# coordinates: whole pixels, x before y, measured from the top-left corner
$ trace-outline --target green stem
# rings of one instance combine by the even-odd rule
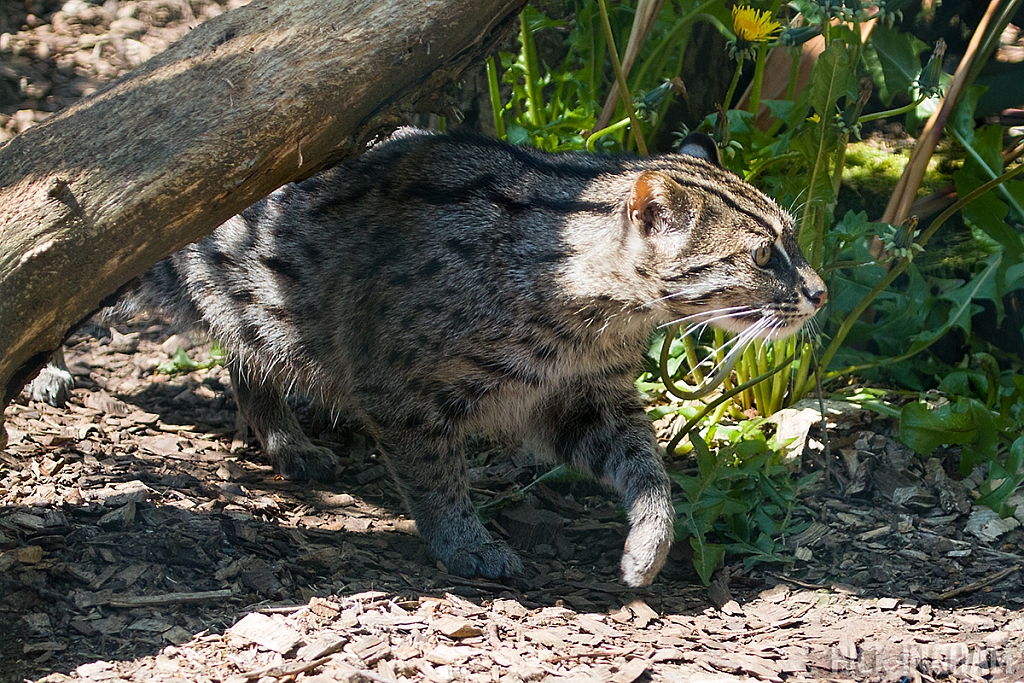
[[[719,4],[722,0],[706,0],[692,11],[678,20],[660,46],[653,50],[651,54],[658,55],[658,60],[648,59],[639,64],[639,69],[634,68],[635,83],[643,83],[647,72],[651,71],[656,74],[663,74],[670,50],[666,46],[671,46],[679,42],[684,46],[689,37],[688,28],[695,20],[704,16],[704,10],[713,5]]]
[[[756,115],[760,104],[762,85],[764,74],[767,51],[767,45],[763,43],[757,45],[757,54],[755,64],[755,70],[752,83],[750,100],[749,105],[749,112]]]
[[[802,398],[807,389],[807,383],[809,376],[809,370],[811,366],[811,345],[805,342],[801,347],[800,356],[800,360],[790,397],[790,405],[791,405]]]
[[[842,342],[860,317],[880,294],[901,274],[905,271],[911,260],[903,257],[861,300],[847,316],[844,320],[832,341],[829,345],[822,357],[822,367],[826,368]]]
[[[849,133],[844,133],[839,136],[839,140],[837,145],[835,162],[832,175],[832,183],[833,197],[838,197],[842,179],[842,174],[845,162],[845,156],[847,147],[849,140]],[[823,256],[818,262],[818,267],[820,267],[824,260]],[[824,230],[822,225],[822,235]]]
[[[787,85],[785,99],[791,101],[794,99],[799,77],[802,55],[802,49],[797,48],[789,51],[792,56],[792,60],[789,83]]]
[[[881,119],[900,115],[909,112],[930,98],[928,96],[924,96],[911,103],[895,109],[863,115],[858,118],[859,123],[863,123]]]
[[[736,365],[739,354],[723,364],[720,360],[716,363],[717,371],[708,381],[691,390],[680,389],[671,377],[667,367],[671,343],[679,328],[677,324],[668,329],[667,334],[660,353],[659,366],[662,381],[667,391],[678,398],[685,400],[700,399],[709,394],[725,381]]]
[[[768,415],[773,414],[782,408],[783,403],[785,396],[785,390],[788,378],[785,374],[780,373],[774,376],[771,394],[771,411]],[[773,345],[774,349],[773,358],[789,353],[796,354],[797,343],[795,337],[777,342]]]
[[[618,131],[628,126],[631,122],[629,118],[626,118],[619,121],[591,134],[587,139],[586,146],[585,145],[587,151],[593,153],[595,150],[596,141],[601,137]]]
[[[682,340],[687,361],[690,371],[699,386],[704,380],[704,375],[700,368],[700,363],[697,357],[692,335],[686,335]]]
[[[675,449],[680,441],[710,412],[722,404],[731,399],[737,394],[750,388],[788,367],[794,361],[794,356],[790,355],[777,366],[767,372],[737,386],[718,397],[713,401],[707,404],[692,418],[682,428],[670,441],[666,448],[669,457],[675,457]]]
[[[521,12],[520,17],[521,43],[523,51],[525,71],[524,75],[527,98],[528,115],[531,125],[538,127],[544,125],[542,111],[540,107],[540,97],[537,91],[536,83],[540,76],[535,47],[532,34],[527,27],[525,12]]]
[[[798,152],[788,152],[778,156],[773,156],[762,159],[752,164],[748,170],[744,174],[744,180],[750,182],[771,165],[782,162],[801,158],[803,156]]]
[[[494,123],[497,137],[502,140],[506,140],[507,137],[502,114],[502,109],[497,71],[495,61],[493,55],[488,57],[486,65],[490,98],[494,120]]]
[[[631,124],[631,132],[639,152],[643,157],[648,155],[647,147],[633,105],[616,47],[608,13],[606,0],[598,0],[599,7],[602,19],[609,54],[622,101]]]
[[[753,344],[748,349],[748,354],[747,358],[750,365],[752,375],[760,376],[763,372],[764,363],[760,361],[765,346],[761,344],[759,349],[755,349]],[[763,382],[759,382],[751,388],[754,395],[754,405],[760,414],[767,409],[767,397],[765,393],[765,387]]]
[[[600,42],[603,38],[603,32],[597,25],[600,19],[596,19],[592,7],[588,13],[590,21],[590,25],[584,33],[591,38],[590,64],[588,70],[588,93],[594,93],[598,92],[600,77],[602,73],[603,57],[605,50],[605,46]],[[579,11],[580,7],[577,2],[577,16],[579,16]]]
[[[726,95],[723,105],[723,109],[727,110],[729,109],[739,81],[743,65],[743,59],[737,59],[736,71],[734,73],[732,81]]]
[[[824,260],[823,250],[824,238],[825,210],[823,206],[814,208],[815,230],[811,262],[813,267],[817,270],[821,268]]]

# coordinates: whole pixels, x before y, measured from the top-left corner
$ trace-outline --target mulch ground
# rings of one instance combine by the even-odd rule
[[[24,400],[5,411],[10,442],[0,457],[0,611],[7,626],[0,642],[0,680],[297,680],[551,681],[804,680],[1015,680],[1024,676],[1020,530],[1015,519],[1000,520],[970,506],[970,486],[941,475],[938,461],[922,464],[884,433],[892,426],[859,413],[831,430],[837,469],[872,460],[876,463],[857,497],[810,490],[803,501],[814,522],[792,542],[792,565],[744,570],[740,563],[721,568],[709,590],[702,587],[680,545],[653,587],[630,590],[616,581],[626,523],[610,494],[586,482],[527,486],[547,470],[523,453],[481,447],[471,463],[474,499],[497,510],[488,526],[522,551],[527,571],[509,584],[453,577],[429,560],[370,444],[357,433],[319,424],[314,410],[301,411],[317,441],[342,455],[341,479],[336,485],[294,484],[276,477],[237,425],[225,368],[218,366],[170,375],[158,371],[188,341],[168,334],[157,320],[72,337],[66,358],[78,385],[66,410]],[[200,345],[189,352],[201,365],[209,361],[208,349]]]
[[[548,469],[521,452],[480,443],[470,464],[474,499],[492,511],[489,529],[521,550],[525,575],[507,584],[453,577],[428,559],[372,446],[357,432],[325,422],[308,406],[299,410],[318,443],[334,448],[344,464],[336,485],[283,482],[262,462],[256,444],[237,423],[226,371],[218,365],[168,375],[158,369],[189,341],[169,335],[159,320],[140,320],[108,330],[89,328],[72,338],[67,358],[78,387],[64,410],[20,399],[5,410],[9,441],[0,462],[0,680],[183,681],[613,681],[841,681],[1024,680],[1024,535],[1016,518],[1002,520],[970,503],[976,481],[955,477],[955,452],[923,462],[894,439],[894,424],[857,411],[831,420],[828,437],[834,476],[802,494],[804,532],[789,541],[791,562],[777,566],[726,564],[708,589],[702,586],[681,543],[653,587],[637,591],[617,583],[618,563],[627,526],[622,512],[609,492],[586,482],[529,485]],[[242,3],[174,0],[29,2],[0,5],[0,143],[158,51],[200,21]],[[823,435],[812,432],[803,467],[821,470]],[[210,360],[206,346],[189,350],[196,362]]]

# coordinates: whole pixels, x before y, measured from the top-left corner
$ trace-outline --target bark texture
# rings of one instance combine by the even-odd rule
[[[103,300],[154,263],[189,242],[202,238],[227,218],[284,183],[300,179],[361,150],[372,135],[391,124],[399,107],[446,109],[438,90],[491,47],[515,17],[524,0],[443,0],[416,4],[399,0],[257,0],[204,23],[174,45],[102,91],[0,146],[0,398],[5,406],[77,323],[99,307]]]

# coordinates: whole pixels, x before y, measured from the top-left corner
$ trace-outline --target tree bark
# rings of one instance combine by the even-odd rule
[[[419,3],[400,0],[257,0],[206,22],[168,49],[93,96],[0,146],[0,398],[4,407],[63,340],[71,328],[98,308],[103,300],[158,260],[211,232],[217,225],[274,189],[359,152],[371,136],[394,123],[397,109],[415,104],[443,112],[445,100],[435,92],[494,46],[525,0],[446,0]]]

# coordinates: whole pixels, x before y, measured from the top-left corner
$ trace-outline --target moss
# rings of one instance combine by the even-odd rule
[[[843,215],[847,209],[866,211],[873,220],[881,216],[897,183],[909,160],[911,148],[894,149],[886,142],[873,139],[867,141],[852,143],[847,148],[843,176],[843,186],[840,193],[840,204],[835,215]],[[937,191],[949,183],[949,163],[940,155],[935,155],[931,159],[917,196],[922,197]]]

